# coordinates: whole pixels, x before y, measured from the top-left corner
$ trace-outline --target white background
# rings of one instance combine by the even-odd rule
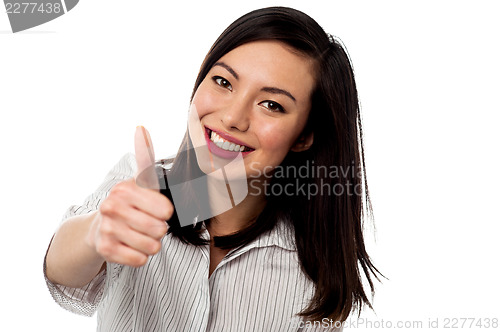
[[[0,66],[1,218],[3,227],[0,239],[2,300],[1,330],[17,331],[91,331],[95,329],[95,318],[84,318],[65,311],[55,304],[46,288],[42,274],[42,263],[46,248],[66,209],[73,204],[78,204],[99,185],[107,172],[124,153],[133,152],[133,134],[137,125],[144,125],[151,133],[158,157],[165,157],[175,152],[183,136],[190,94],[199,67],[210,46],[228,24],[251,9],[277,4],[290,6],[304,11],[314,18],[329,32],[341,38],[349,51],[356,74],[363,114],[368,177],[375,213],[376,236],[372,226],[367,227],[366,239],[369,251],[376,265],[389,279],[376,284],[375,313],[365,309],[360,316],[377,324],[401,321],[422,321],[425,328],[430,318],[442,327],[446,318],[500,318],[498,268],[500,219],[497,212],[499,181],[498,142],[500,57],[498,12],[493,1],[416,1],[412,2],[366,1],[251,1],[236,4],[232,1],[181,2],[108,0],[98,1],[82,0],[72,11],[56,20],[24,32],[12,34],[6,13],[0,12]]]

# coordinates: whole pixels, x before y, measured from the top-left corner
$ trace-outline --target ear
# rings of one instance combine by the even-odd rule
[[[294,144],[291,148],[290,150],[294,152],[301,152],[309,149],[312,144],[313,144],[313,140],[314,136],[312,131],[308,134],[301,134],[301,135]]]

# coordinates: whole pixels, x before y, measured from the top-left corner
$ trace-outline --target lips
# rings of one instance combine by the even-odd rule
[[[235,159],[240,153],[243,158],[250,153],[252,153],[255,149],[246,145],[242,142],[230,136],[230,135],[219,132],[205,126],[205,138],[207,142],[210,152],[219,157],[226,159]],[[230,139],[227,139],[229,135]],[[243,147],[243,151],[241,150]]]
[[[241,152],[250,152],[255,150],[255,149],[247,145],[243,142],[225,133],[220,132],[212,129],[208,127],[205,127],[208,139],[218,147],[221,149],[228,151]]]

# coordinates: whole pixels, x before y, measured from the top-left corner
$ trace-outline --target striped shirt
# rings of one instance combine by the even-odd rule
[[[209,278],[209,247],[186,244],[168,233],[162,240],[162,248],[158,254],[150,257],[146,265],[138,268],[111,263],[87,285],[81,288],[72,288],[54,284],[45,277],[48,288],[55,301],[64,308],[78,314],[92,316],[97,310],[97,331],[230,331],[342,331],[334,328],[334,324],[325,320],[312,327],[296,315],[307,306],[314,293],[314,284],[301,270],[295,245],[289,235],[290,230],[283,221],[278,221],[276,226],[239,250],[232,250],[222,259]],[[95,211],[114,185],[133,176],[136,172],[134,154],[126,154],[108,174],[101,186],[80,205],[71,206],[62,219]],[[205,227],[202,237],[210,239]]]

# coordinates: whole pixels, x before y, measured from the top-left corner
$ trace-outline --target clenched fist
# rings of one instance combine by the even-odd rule
[[[161,248],[161,240],[168,230],[168,224],[164,221],[171,218],[174,208],[171,202],[158,191],[158,182],[154,169],[154,153],[152,143],[149,134],[143,126],[136,128],[135,141],[135,149],[137,168],[136,179],[139,174],[148,181],[147,188],[137,184],[135,178],[121,182],[114,186],[106,199],[102,202],[86,237],[86,242],[106,261],[137,267],[147,264],[148,256],[158,253]],[[142,172],[152,172],[146,175]]]

